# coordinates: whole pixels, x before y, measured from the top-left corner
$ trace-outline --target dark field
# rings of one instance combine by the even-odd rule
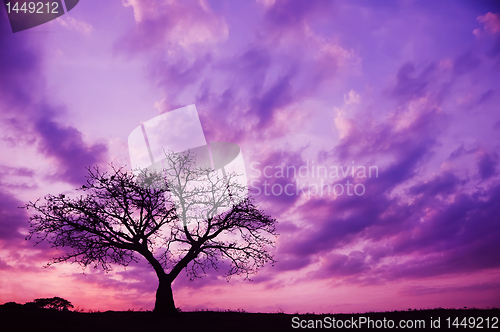
[[[0,331],[153,331],[290,331],[303,330],[297,326],[301,325],[308,330],[344,330],[355,331],[378,330],[390,330],[391,320],[394,324],[394,328],[402,329],[398,325],[403,319],[405,324],[412,325],[412,330],[448,330],[448,323],[451,330],[463,330],[466,325],[468,330],[500,330],[500,325],[498,321],[500,314],[500,309],[441,309],[352,314],[305,314],[218,312],[205,311],[193,312],[183,312],[174,317],[155,317],[152,312],[115,312],[111,311],[103,312],[86,313],[45,309],[28,309],[20,305],[9,304],[0,306]],[[333,328],[334,324],[339,324],[339,320],[348,325],[357,322],[352,328]],[[440,317],[440,328],[435,324]],[[431,316],[435,327],[431,329]],[[297,327],[293,329],[292,324]]]

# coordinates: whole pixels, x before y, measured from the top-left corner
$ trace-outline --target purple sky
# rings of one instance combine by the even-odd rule
[[[26,302],[39,297],[62,296],[81,308],[99,310],[152,309],[157,282],[154,272],[144,261],[106,274],[90,268],[83,273],[76,265],[66,264],[41,268],[55,253],[46,245],[36,247],[26,240],[29,212],[17,208],[49,193],[68,192],[82,184],[86,166],[130,165],[127,140],[132,129],[161,113],[195,103],[207,141],[235,142],[241,147],[250,184],[259,206],[278,220],[279,237],[273,251],[279,263],[264,268],[249,282],[235,276],[228,284],[223,277],[224,268],[192,283],[182,275],[174,284],[175,303],[183,309],[239,309],[267,312],[350,312],[443,307],[500,307],[500,109],[500,9],[496,1],[286,1],[82,0],[70,13],[43,25],[13,35],[4,8],[0,10],[0,301]],[[305,176],[281,176],[279,170],[302,169]]]

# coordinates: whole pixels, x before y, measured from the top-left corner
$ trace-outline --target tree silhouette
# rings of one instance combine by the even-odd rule
[[[85,194],[72,198],[65,195],[47,195],[44,199],[26,204],[26,208],[35,210],[36,214],[30,217],[30,230],[27,240],[36,235],[37,243],[48,241],[53,247],[71,249],[47,264],[71,261],[86,267],[90,265],[109,271],[113,264],[127,265],[138,260],[139,255],[145,258],[154,269],[159,280],[154,311],[161,314],[176,314],[171,284],[184,268],[191,280],[204,276],[210,267],[217,270],[219,261],[226,260],[230,262],[226,277],[243,274],[246,280],[266,263],[275,261],[267,249],[274,243],[276,221],[257,208],[246,187],[237,181],[237,174],[216,172],[209,168],[196,166],[195,156],[189,152],[179,154],[167,153],[162,167],[127,172],[122,168],[112,168],[112,172],[102,172],[97,168],[88,168],[87,183],[78,189]]]
[[[74,307],[71,303],[71,302],[62,298],[58,297],[54,297],[50,298],[40,298],[36,299],[32,302],[29,302],[25,304],[27,307],[34,308],[38,308],[53,309],[61,311],[68,311],[69,309]]]

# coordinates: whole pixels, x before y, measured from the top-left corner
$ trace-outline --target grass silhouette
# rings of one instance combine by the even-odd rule
[[[0,331],[7,331],[97,331],[220,331],[271,331],[275,332],[299,330],[292,327],[292,319],[305,321],[304,326],[308,324],[321,324],[315,322],[333,318],[337,320],[357,320],[361,317],[367,317],[372,320],[393,320],[397,323],[401,320],[424,320],[425,328],[413,328],[413,330],[430,330],[430,318],[434,320],[440,317],[441,329],[433,328],[432,330],[446,329],[446,318],[451,317],[450,324],[456,317],[459,324],[464,318],[475,317],[489,318],[490,326],[494,317],[500,317],[500,309],[496,308],[488,309],[445,309],[441,308],[420,310],[410,309],[403,311],[342,314],[317,314],[309,313],[305,314],[265,313],[248,313],[243,310],[231,311],[203,311],[181,312],[176,317],[159,317],[148,311],[113,311],[99,312],[61,311],[53,309],[45,309],[35,308],[12,302],[0,305]],[[363,327],[350,329],[335,328],[334,330],[366,331],[375,329]],[[488,330],[486,325],[484,321],[483,330]],[[497,322],[495,331],[500,327]],[[457,329],[454,325],[450,329]],[[464,328],[458,324],[459,328]]]

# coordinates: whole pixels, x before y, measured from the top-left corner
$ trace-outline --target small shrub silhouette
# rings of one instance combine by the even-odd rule
[[[32,302],[29,302],[25,304],[27,306],[31,308],[48,309],[54,309],[60,311],[68,311],[70,307],[71,308],[74,308],[70,301],[64,299],[59,297],[54,297],[50,298],[40,298],[36,299]]]

